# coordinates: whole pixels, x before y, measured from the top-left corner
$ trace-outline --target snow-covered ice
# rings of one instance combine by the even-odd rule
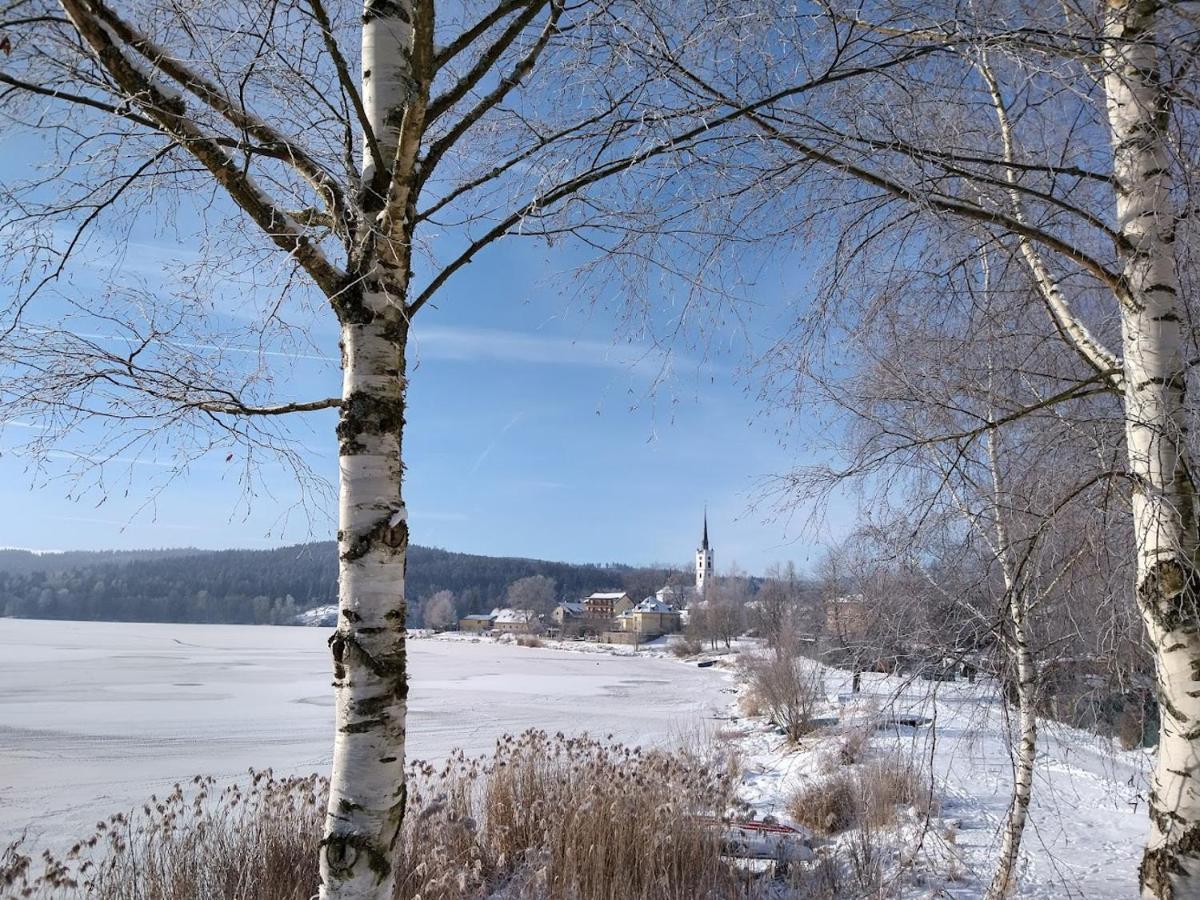
[[[33,848],[87,832],[95,821],[197,773],[233,778],[252,766],[285,773],[327,770],[330,757],[332,700],[325,629],[53,622],[0,619],[0,844],[27,828]],[[569,642],[539,649],[463,635],[441,635],[409,642],[412,678],[409,752],[414,758],[439,759],[458,746],[473,754],[489,753],[497,737],[531,727],[591,734],[642,745],[723,732],[737,747],[746,771],[742,794],[758,815],[787,819],[785,798],[805,780],[818,777],[836,738],[815,736],[799,753],[763,722],[736,715],[729,669],[700,669],[667,656],[666,647],[613,647]],[[1003,712],[992,684],[905,682],[895,677],[865,674],[861,695],[851,695],[848,673],[827,671],[828,712],[846,721],[908,712],[932,719],[932,726],[875,732],[875,752],[904,751],[933,775],[941,813],[923,840],[937,858],[901,890],[902,897],[979,898],[994,863],[1012,780]],[[1145,795],[1149,753],[1116,750],[1110,741],[1045,721],[1040,727],[1037,777],[1018,896],[1110,900],[1136,896],[1136,872],[1146,827]],[[949,882],[939,875],[948,856],[957,857],[961,878]]]
[[[96,821],[199,773],[233,778],[253,766],[290,774],[326,771],[332,744],[332,696],[326,630],[298,627],[93,623],[0,619],[0,844],[26,829],[33,847],[88,833]],[[439,759],[458,747],[474,755],[491,751],[496,737],[532,727],[618,739],[633,744],[662,743],[695,733],[729,704],[729,677],[669,660],[574,653],[485,642],[415,640],[409,643],[411,682],[408,751],[412,758]]]

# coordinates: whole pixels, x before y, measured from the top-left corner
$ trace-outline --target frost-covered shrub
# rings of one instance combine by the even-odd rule
[[[697,640],[685,637],[672,642],[670,646],[671,653],[675,656],[681,658],[685,658],[698,655],[703,651],[703,644]]]

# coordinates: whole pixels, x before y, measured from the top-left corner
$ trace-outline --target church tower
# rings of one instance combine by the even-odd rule
[[[710,546],[707,527],[707,515],[705,510],[702,542],[696,553],[695,574],[695,591],[697,600],[703,600],[707,598],[707,593],[713,570],[713,552]]]

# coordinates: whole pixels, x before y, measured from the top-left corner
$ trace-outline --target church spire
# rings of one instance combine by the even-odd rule
[[[707,595],[708,585],[713,572],[713,552],[709,543],[707,524],[707,509],[705,505],[702,542],[696,553],[696,563],[695,594],[698,599],[704,599]]]

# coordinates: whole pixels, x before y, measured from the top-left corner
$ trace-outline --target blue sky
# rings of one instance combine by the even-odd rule
[[[617,288],[597,306],[576,299],[571,250],[511,238],[477,257],[417,319],[410,355],[407,498],[415,542],[461,551],[585,562],[690,563],[706,503],[719,571],[734,563],[754,573],[788,559],[808,569],[823,542],[846,527],[847,512],[835,506],[819,534],[803,528],[804,515],[781,519],[762,498],[765,479],[794,465],[807,436],[788,432],[791,447],[780,446],[787,419],[756,402],[743,372],[747,350],[761,349],[803,298],[800,260],[779,259],[746,295],[747,324],[722,325],[701,316],[693,325],[705,337],[658,351],[621,336],[615,320],[625,300]],[[266,465],[252,494],[240,483],[241,463],[217,446],[170,480],[173,436],[166,435],[154,451],[117,462],[100,505],[96,491],[72,500],[64,453],[54,453],[42,473],[33,473],[18,446],[32,431],[25,422],[9,421],[0,437],[0,504],[25,513],[0,519],[0,545],[47,550],[185,546],[211,548],[268,546],[332,536],[335,508],[327,499],[298,510],[296,482],[282,466]],[[117,280],[136,280],[156,291],[174,290],[172,263],[191,254],[169,234],[134,228],[134,247],[112,233],[98,233],[54,291],[80,301],[100,291],[117,257]],[[309,330],[312,348],[289,360],[283,399],[313,399],[339,393],[333,319],[317,311]],[[337,476],[331,412],[297,422],[292,432],[312,470],[332,481]],[[236,319],[240,297],[232,290],[222,314]],[[61,305],[46,299],[36,314],[53,320]],[[21,164],[19,153],[0,166],[0,178]],[[647,299],[668,306],[666,295]]]

